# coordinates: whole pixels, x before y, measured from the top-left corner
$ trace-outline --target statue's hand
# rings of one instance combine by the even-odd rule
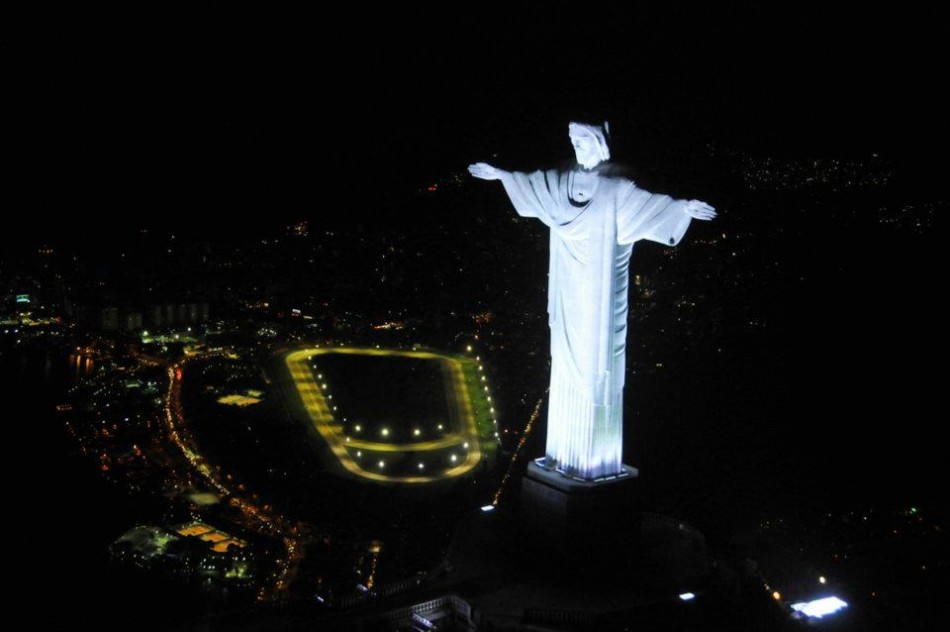
[[[470,174],[474,177],[485,180],[499,180],[503,171],[493,166],[483,162],[471,164],[468,168]]]
[[[714,219],[717,215],[714,208],[705,202],[698,200],[691,200],[686,203],[684,210],[684,212],[693,218],[706,221]]]

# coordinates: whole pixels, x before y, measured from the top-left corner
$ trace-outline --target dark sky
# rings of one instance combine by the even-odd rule
[[[547,2],[503,9],[474,4],[411,10],[405,2],[384,10],[357,2],[329,14],[291,14],[264,4],[172,7],[51,15],[22,29],[8,22],[4,39],[7,156],[5,206],[24,217],[23,239],[35,239],[88,224],[88,218],[118,214],[120,224],[220,223],[244,207],[288,218],[352,212],[354,192],[381,196],[421,184],[496,153],[502,166],[524,167],[569,156],[561,137],[568,119],[606,116],[638,143],[661,144],[674,135],[766,154],[827,155],[879,151],[916,160],[937,145],[938,20],[931,10],[864,10],[841,18],[799,4],[765,10],[745,2],[729,7],[666,2],[661,10],[637,3],[590,3],[587,9]],[[56,229],[43,216],[55,209],[72,217]]]

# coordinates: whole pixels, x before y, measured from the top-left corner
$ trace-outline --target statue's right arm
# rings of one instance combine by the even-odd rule
[[[486,180],[500,180],[517,213],[523,217],[544,218],[543,203],[538,199],[538,195],[528,181],[529,175],[523,173],[506,171],[485,163],[476,163],[469,166],[469,171],[473,177]]]
[[[487,163],[480,162],[472,164],[468,168],[470,174],[474,177],[485,180],[499,180],[511,173],[493,166]]]

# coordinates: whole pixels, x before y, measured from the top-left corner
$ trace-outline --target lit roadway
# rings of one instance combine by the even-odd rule
[[[311,422],[345,469],[354,475],[380,482],[426,483],[458,476],[470,471],[481,461],[479,437],[461,361],[452,357],[430,352],[385,350],[366,348],[337,347],[333,348],[312,348],[289,352],[285,357],[286,366]],[[393,443],[369,441],[346,436],[343,427],[335,418],[328,402],[314,376],[309,363],[312,358],[323,354],[339,354],[404,357],[439,361],[451,377],[456,413],[462,430],[437,439],[410,443]],[[351,451],[357,449],[368,452],[387,453],[426,452],[455,447],[468,452],[461,463],[439,473],[428,475],[393,475],[367,470],[353,458]]]
[[[185,427],[181,398],[183,368],[193,358],[189,358],[168,368],[169,385],[165,403],[165,421],[170,440],[175,443],[187,460],[202,476],[211,487],[228,499],[228,503],[239,510],[257,530],[271,536],[282,536],[287,556],[276,560],[276,571],[273,576],[274,584],[270,590],[261,589],[258,599],[278,599],[286,596],[291,583],[296,575],[297,568],[305,553],[299,526],[279,515],[259,507],[233,492],[214,466],[209,465],[198,451],[194,440]]]

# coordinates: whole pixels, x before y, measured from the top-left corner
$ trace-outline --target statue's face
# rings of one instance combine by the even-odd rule
[[[579,134],[577,135],[571,134],[570,139],[575,151],[577,162],[586,169],[590,169],[597,165],[600,161],[596,140],[588,134]]]

